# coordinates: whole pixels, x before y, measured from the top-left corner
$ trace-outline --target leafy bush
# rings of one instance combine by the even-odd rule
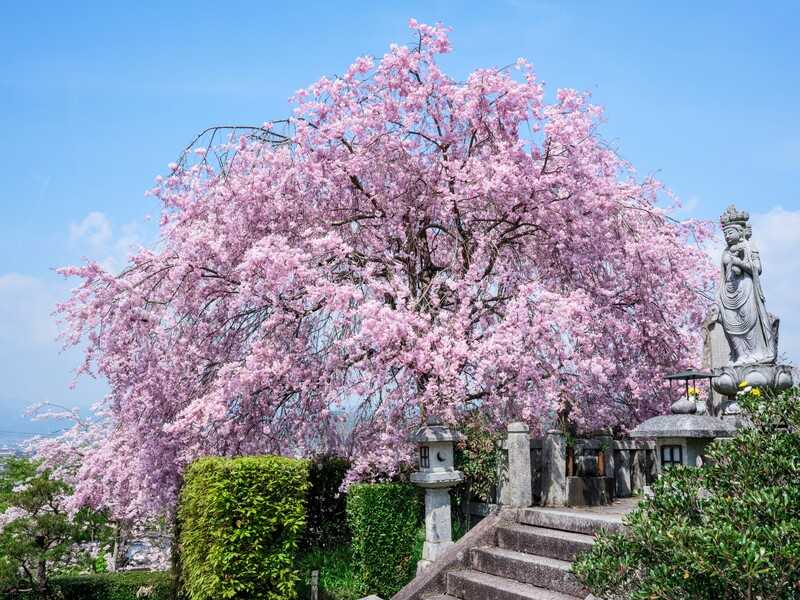
[[[301,546],[305,548],[329,549],[338,548],[349,543],[350,535],[346,515],[346,495],[339,491],[350,464],[346,459],[334,456],[320,456],[311,461],[309,472],[310,487],[307,500],[306,527]]]
[[[52,586],[56,597],[63,600],[170,600],[173,592],[173,581],[168,572],[122,572],[97,575],[65,576],[53,577]]]
[[[800,597],[800,390],[796,389],[768,399],[755,390],[739,400],[752,425],[739,431],[734,439],[716,441],[708,449],[706,466],[700,469],[672,468],[654,485],[654,498],[643,501],[627,518],[628,534],[600,536],[590,552],[582,556],[572,568],[596,596],[640,600],[652,598],[733,599],[787,600]]]
[[[299,577],[295,567],[295,556],[305,520],[305,501],[309,486],[307,461],[272,456],[232,458],[205,458],[197,461],[187,470],[179,508],[180,569],[183,589],[190,600],[218,600],[222,598],[284,600],[296,597],[296,585]]]
[[[456,510],[454,524],[469,529],[472,525],[469,504],[475,500],[488,503],[495,501],[501,455],[499,447],[504,433],[495,430],[484,416],[476,412],[467,417],[459,426],[459,430],[465,437],[455,445],[455,467],[464,474],[464,479],[451,492]]]
[[[457,491],[463,489],[468,502],[475,498],[483,502],[493,502],[498,481],[498,469],[501,455],[499,449],[499,445],[503,437],[503,432],[499,432],[493,429],[484,416],[475,413],[458,428],[464,435],[464,439],[457,443],[455,449],[455,467],[465,475],[463,483],[456,487]]]
[[[387,483],[383,484],[357,484],[348,488],[347,515],[352,535],[352,545],[353,561],[362,592],[375,594],[388,599],[413,577],[416,566],[412,556],[420,515],[420,507],[417,487],[407,484]]]

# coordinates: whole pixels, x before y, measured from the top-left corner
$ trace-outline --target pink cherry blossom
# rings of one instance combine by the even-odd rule
[[[451,50],[446,28],[410,22],[417,41],[410,46],[393,45],[382,58],[359,57],[341,78],[324,78],[296,93],[286,140],[276,144],[264,139],[279,128],[271,123],[240,139],[239,132],[214,152],[229,159],[218,169],[188,153],[152,191],[163,203],[160,245],[134,255],[123,273],[110,273],[94,262],[61,270],[82,282],[60,309],[66,345],[85,344],[85,360],[79,371],[105,377],[110,387],[103,419],[87,436],[75,474],[76,504],[113,507],[116,513],[154,513],[173,506],[184,466],[199,456],[274,453],[301,455],[323,450],[344,453],[354,460],[350,480],[394,472],[413,455],[408,436],[423,414],[437,414],[456,425],[465,412],[478,409],[496,424],[522,418],[540,432],[562,417],[584,431],[613,425],[623,429],[664,410],[670,404],[664,374],[698,362],[700,325],[714,277],[701,245],[712,229],[706,222],[676,222],[658,202],[662,184],[641,178],[598,137],[602,112],[584,92],[559,88],[551,104],[529,63],[521,58],[508,69],[479,68],[460,83],[442,72],[436,57]]]

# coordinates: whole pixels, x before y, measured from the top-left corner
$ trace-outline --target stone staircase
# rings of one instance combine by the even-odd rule
[[[574,557],[592,547],[595,533],[601,529],[620,532],[622,525],[620,515],[596,513],[566,509],[531,508],[519,510],[516,521],[500,524],[496,530],[493,544],[470,548],[466,567],[446,572],[446,593],[427,596],[426,600],[573,600],[587,598],[588,592],[569,571]]]

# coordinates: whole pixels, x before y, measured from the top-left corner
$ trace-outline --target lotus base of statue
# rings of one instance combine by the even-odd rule
[[[789,365],[761,364],[752,364],[750,365],[734,365],[717,368],[713,370],[714,377],[710,380],[714,390],[728,398],[727,402],[723,402],[722,410],[723,416],[735,416],[741,412],[736,399],[737,393],[747,386],[757,387],[768,391],[779,392],[790,388],[800,382],[795,380],[793,373],[793,367]]]

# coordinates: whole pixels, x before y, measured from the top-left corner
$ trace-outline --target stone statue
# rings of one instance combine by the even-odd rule
[[[761,280],[762,264],[758,250],[751,241],[752,230],[749,224],[749,214],[732,205],[719,217],[727,246],[722,255],[720,285],[716,303],[710,320],[705,323],[706,345],[706,360],[713,373],[712,386],[715,392],[728,399],[722,402],[722,414],[735,414],[738,410],[735,399],[741,385],[749,385],[778,390],[789,388],[796,379],[790,365],[777,365],[779,319],[767,312]],[[716,403],[712,397],[712,405]]]
[[[777,356],[777,320],[766,311],[764,293],[760,281],[762,266],[758,251],[750,240],[752,231],[748,223],[749,217],[748,212],[740,212],[731,204],[720,218],[727,247],[722,254],[722,274],[717,303],[719,318],[731,348],[733,366],[753,364],[774,364]]]

